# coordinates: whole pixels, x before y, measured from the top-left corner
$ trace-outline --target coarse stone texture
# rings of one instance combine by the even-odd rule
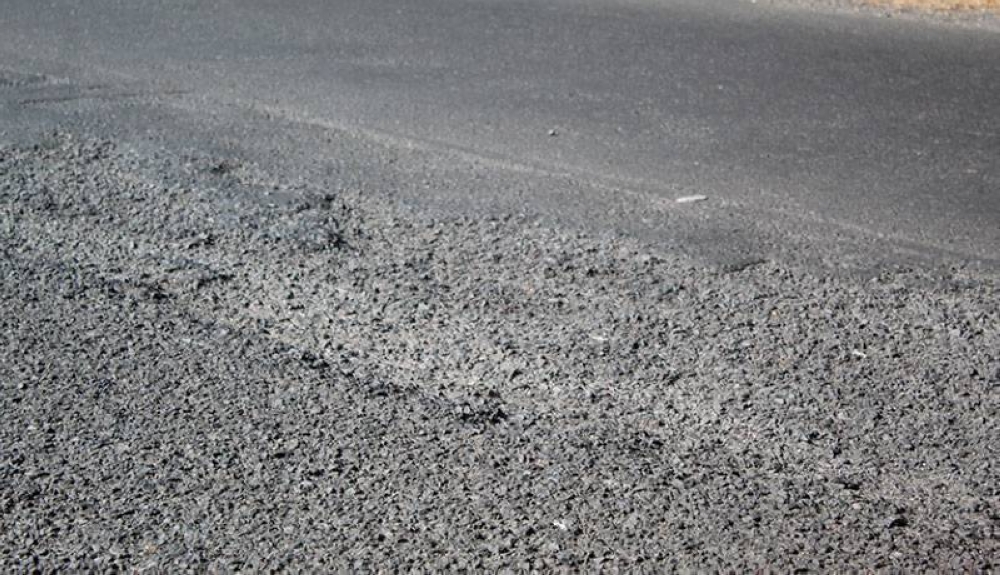
[[[0,147],[0,570],[320,571],[325,570],[712,570],[837,571],[864,569],[991,571],[1000,555],[1000,302],[995,276],[958,268],[945,275],[898,269],[870,279],[831,276],[763,260],[715,270],[632,240],[553,228],[524,217],[425,217],[370,195],[291,177],[236,158],[143,149],[62,132],[32,144]]]

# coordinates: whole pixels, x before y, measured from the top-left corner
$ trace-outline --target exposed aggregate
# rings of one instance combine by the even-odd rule
[[[77,569],[110,571],[407,570],[615,571],[712,570],[836,571],[853,568],[995,570],[1000,554],[1000,305],[995,278],[958,268],[946,277],[898,269],[871,280],[826,276],[764,261],[716,271],[625,239],[549,229],[525,218],[424,218],[354,191],[298,181],[234,159],[149,151],[58,133],[36,145],[0,149],[0,571]]]

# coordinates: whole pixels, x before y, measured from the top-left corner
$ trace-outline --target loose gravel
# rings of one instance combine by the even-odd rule
[[[624,238],[553,229],[522,217],[425,217],[352,189],[329,189],[237,159],[134,147],[75,134],[55,134],[34,144],[0,148],[0,571],[441,571],[837,571],[861,569],[993,571],[1000,556],[1000,305],[995,276],[958,268],[945,275],[899,269],[871,279],[832,276],[760,260],[717,270]]]

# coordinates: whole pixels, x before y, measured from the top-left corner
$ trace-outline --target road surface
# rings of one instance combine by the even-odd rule
[[[1000,314],[996,275],[1000,251],[1000,37],[994,28],[763,3],[626,0],[164,0],[159,2],[6,0],[0,15],[0,539],[3,570],[254,571],[504,570],[932,570],[989,571],[1000,557]]]
[[[593,222],[584,205],[612,205],[623,195],[635,198],[626,205],[700,194],[712,201],[693,210],[648,210],[645,224],[634,214],[600,223],[688,247],[705,244],[702,255],[721,256],[736,251],[766,258],[798,253],[804,236],[828,250],[851,239],[861,245],[861,266],[888,249],[995,263],[1000,249],[1000,65],[1000,37],[993,31],[949,28],[930,23],[769,8],[746,2],[469,2],[458,0],[387,1],[197,2],[174,0],[151,5],[101,1],[79,6],[73,2],[9,2],[3,11],[1,48],[12,57],[65,67],[112,92],[140,83],[144,90],[186,93],[315,124],[368,134],[392,146],[434,150],[445,163],[453,153],[479,166],[489,184],[484,203],[505,195],[520,211]],[[549,174],[583,196],[569,200],[544,187],[519,195],[511,193],[510,172]],[[469,204],[473,198],[441,198]]]

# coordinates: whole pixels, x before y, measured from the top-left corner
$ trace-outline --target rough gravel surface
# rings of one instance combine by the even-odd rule
[[[836,277],[760,260],[714,270],[626,239],[551,228],[525,218],[424,217],[367,195],[297,180],[236,158],[135,147],[59,132],[35,142],[0,149],[0,571],[319,571],[330,570],[613,571],[714,570],[833,571],[871,569],[989,571],[997,569],[1000,544],[1000,312],[996,277],[957,268],[946,274],[901,270],[872,279]]]

